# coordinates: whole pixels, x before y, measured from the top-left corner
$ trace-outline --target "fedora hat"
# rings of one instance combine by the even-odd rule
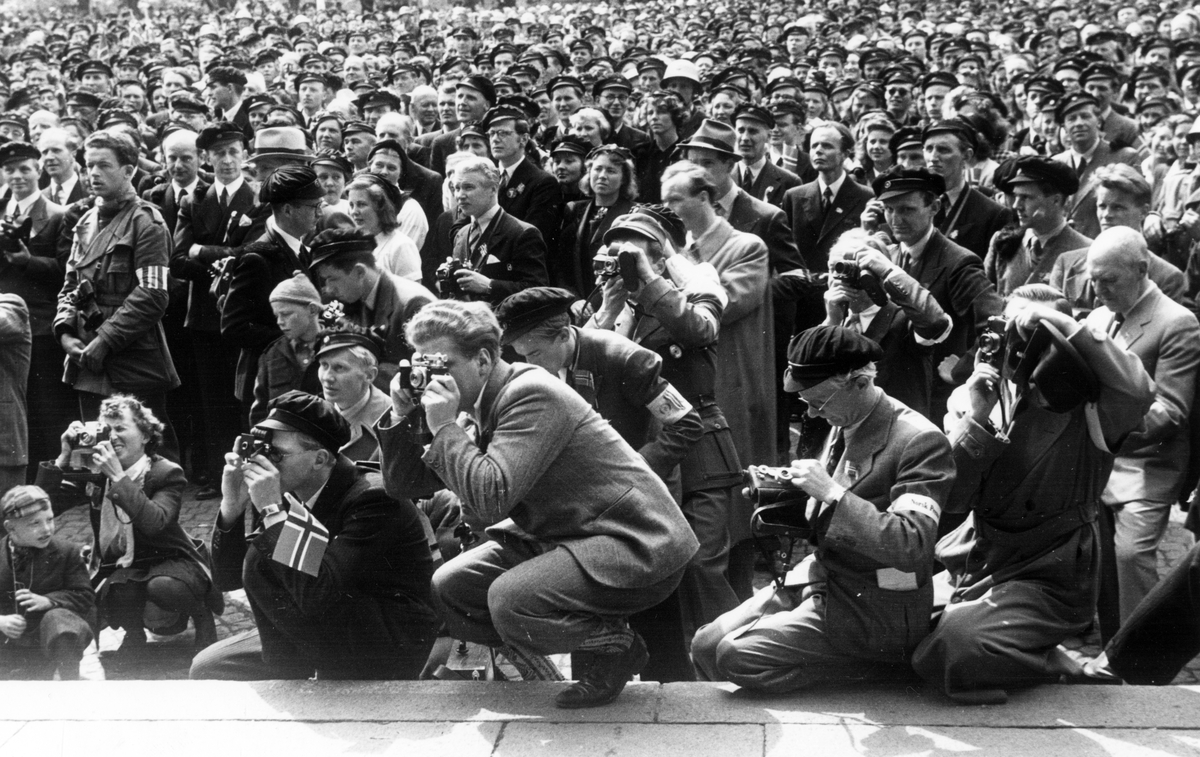
[[[312,152],[308,146],[303,132],[299,127],[287,126],[263,128],[256,133],[251,155],[247,162],[252,162],[266,158],[290,158],[300,162],[309,163],[312,159]]]
[[[740,154],[735,151],[736,139],[736,134],[733,127],[723,122],[705,118],[698,129],[690,139],[678,146],[683,149],[694,148],[710,150],[734,158],[741,158]]]

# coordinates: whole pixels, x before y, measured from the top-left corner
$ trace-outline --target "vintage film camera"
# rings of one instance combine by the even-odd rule
[[[97,302],[93,283],[88,279],[81,279],[75,289],[66,295],[65,300],[67,304],[74,307],[76,311],[76,326],[80,336],[93,335],[104,322],[104,315]]]
[[[993,316],[988,318],[985,329],[979,334],[977,342],[978,356],[982,361],[998,370],[1002,370],[1008,345],[1008,335],[1009,321],[1001,316]]]
[[[32,219],[28,216],[21,218],[0,218],[0,252],[7,253],[20,251],[22,243],[28,244],[31,234]]]
[[[92,458],[96,446],[101,442],[109,439],[111,428],[105,423],[98,421],[84,422],[82,428],[68,440],[70,445],[69,468],[86,468],[93,469]]]
[[[460,288],[456,273],[461,270],[472,270],[471,266],[462,260],[448,259],[436,269],[435,276],[440,293],[445,297],[458,299],[463,297],[467,294]]]
[[[752,533],[757,537],[775,536],[794,540],[811,538],[813,529],[807,517],[808,495],[793,483],[791,468],[760,465],[751,465],[742,474],[754,506],[751,522]],[[790,562],[790,550],[784,563]],[[776,569],[777,578],[783,575]]]
[[[441,354],[415,356],[411,361],[405,360],[400,361],[398,371],[400,386],[411,394],[416,405],[420,420],[420,427],[416,434],[419,443],[426,444],[432,441],[432,434],[425,420],[423,407],[420,403],[420,398],[435,377],[448,374],[447,357]]]
[[[616,276],[621,277],[626,289],[635,290],[639,285],[639,280],[636,250],[621,249],[614,252],[611,248],[604,248],[593,257],[593,271],[597,280],[601,285]]]
[[[887,303],[888,298],[878,277],[869,271],[864,269],[852,260],[840,260],[834,262],[832,268],[832,279],[843,283],[850,288],[864,291],[875,305],[881,306]]]
[[[248,433],[239,434],[236,443],[235,452],[243,461],[247,461],[257,455],[262,455],[273,463],[277,463],[282,459],[271,443],[273,434],[271,429],[254,428]]]

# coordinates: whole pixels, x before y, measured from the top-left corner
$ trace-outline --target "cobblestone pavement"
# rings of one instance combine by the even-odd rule
[[[189,624],[188,630],[175,637],[151,637],[144,651],[135,656],[127,657],[112,654],[120,645],[124,632],[111,629],[101,630],[98,655],[93,648],[85,658],[80,672],[86,679],[144,680],[186,679],[192,654],[193,632]],[[180,517],[181,525],[193,535],[208,542],[220,500],[195,500],[196,486],[187,489]],[[1159,574],[1164,575],[1186,555],[1194,543],[1191,533],[1183,529],[1184,513],[1177,508],[1172,513],[1170,525],[1159,550]],[[253,628],[253,619],[243,591],[227,593],[225,613],[216,619],[219,638],[223,639],[238,632]],[[76,508],[58,516],[58,534],[80,543],[90,542],[91,535],[85,508]],[[1098,629],[1084,637],[1070,640],[1064,645],[1092,656],[1099,654],[1101,648]],[[1200,657],[1196,657],[1175,679],[1174,684],[1200,684]],[[760,583],[765,584],[766,576],[759,573]]]

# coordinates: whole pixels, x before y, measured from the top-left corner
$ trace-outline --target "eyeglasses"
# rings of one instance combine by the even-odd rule
[[[606,93],[601,96],[601,102],[620,102],[625,103],[630,100],[630,95],[626,93],[618,93],[614,94],[610,93]]]
[[[503,138],[509,138],[517,134],[516,130],[510,129],[495,129],[486,131],[488,137]]]

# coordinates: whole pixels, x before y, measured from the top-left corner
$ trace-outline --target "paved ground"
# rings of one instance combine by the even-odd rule
[[[190,627],[186,632],[176,637],[152,638],[144,653],[133,659],[118,659],[109,654],[121,644],[122,632],[106,629],[101,632],[99,648],[101,655],[91,654],[86,657],[82,669],[83,677],[93,680],[158,680],[186,678],[192,652],[193,633]],[[1160,549],[1159,558],[1159,574],[1164,574],[1184,557],[1194,543],[1191,534],[1182,527],[1184,513],[1176,508],[1172,514],[1172,521]],[[187,531],[207,541],[216,515],[218,500],[197,501],[194,496],[196,487],[189,487],[181,513],[181,522]],[[243,592],[227,594],[225,614],[217,619],[218,635],[222,638],[253,627],[253,621]],[[59,534],[83,543],[91,540],[85,509],[77,508],[58,516]],[[1093,657],[1101,650],[1097,631],[1087,637],[1070,640],[1066,646],[1080,650]],[[1174,684],[1200,684],[1200,657],[1196,657],[1175,679]],[[1200,716],[1195,721],[1200,728]]]

